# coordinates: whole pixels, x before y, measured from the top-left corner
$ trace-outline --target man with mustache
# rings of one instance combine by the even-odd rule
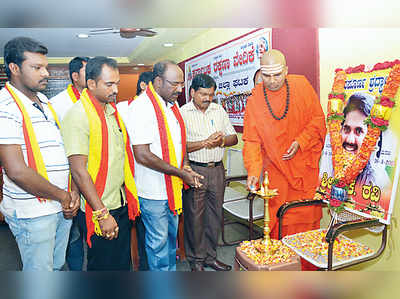
[[[213,78],[205,74],[199,74],[194,77],[190,90],[192,101],[184,105],[181,109],[187,132],[187,144],[190,166],[193,170],[204,176],[203,186],[199,188],[190,188],[184,192],[184,209],[185,249],[187,258],[191,267],[192,271],[203,271],[205,265],[219,271],[230,271],[231,267],[218,260],[216,251],[220,229],[225,186],[225,171],[222,161],[224,153],[224,148],[237,144],[238,140],[234,129],[225,110],[219,105],[212,102],[216,87],[216,83]]]
[[[196,188],[200,187],[202,176],[195,172],[190,168],[186,153],[186,137],[185,126],[177,104],[178,97],[184,87],[184,78],[182,70],[172,61],[162,61],[155,64],[153,70],[153,77],[145,92],[138,96],[129,106],[129,118],[127,122],[127,128],[130,136],[135,158],[135,179],[137,183],[141,212],[141,217],[145,226],[145,244],[149,267],[150,271],[176,271],[176,242],[178,223],[178,216],[182,211],[182,193],[183,182]]]
[[[47,86],[49,74],[47,70],[47,48],[36,41],[25,37],[17,37],[6,43],[4,50],[4,60],[7,76],[9,80],[0,92],[0,163],[3,167],[4,177],[3,200],[0,205],[0,209],[3,214],[17,242],[23,265],[23,270],[40,270],[44,271],[61,270],[65,262],[65,255],[71,223],[70,218],[76,215],[79,205],[78,193],[67,191],[69,169],[68,162],[66,158],[57,115],[46,97],[41,93]]]
[[[347,151],[356,154],[360,148],[362,144],[363,140],[367,133],[368,128],[364,121],[370,113],[372,107],[374,102],[374,97],[368,94],[359,92],[360,93],[355,93],[350,97],[346,106],[344,110],[344,115],[345,119],[342,125],[341,131],[342,143],[343,148]]]
[[[124,270],[130,270],[131,265],[130,252],[130,233],[131,221],[138,213],[136,199],[131,196],[133,191],[130,187],[129,173],[127,169],[130,161],[133,165],[133,158],[129,161],[129,140],[125,140],[126,131],[114,104],[118,91],[118,86],[120,81],[119,72],[116,61],[110,58],[99,56],[89,60],[86,66],[86,79],[87,89],[83,90],[80,100],[74,104],[64,117],[62,124],[62,133],[65,144],[66,152],[70,164],[72,177],[82,195],[81,213],[78,214],[78,220],[81,230],[85,231],[88,247],[88,256],[87,271],[109,270],[119,271]]]
[[[383,190],[386,186],[390,186],[391,180],[388,174],[392,166],[381,162],[394,161],[395,152],[393,150],[396,146],[397,139],[393,134],[390,129],[382,133],[377,142],[375,150],[371,154],[369,161],[355,179],[355,183],[351,188],[356,191],[346,200],[351,204],[360,200],[364,201],[361,196],[364,185],[376,186]],[[342,123],[340,132],[342,145],[345,154],[355,155],[359,153],[368,130],[368,126],[364,122],[369,115],[374,104],[375,96],[365,92],[355,92],[349,98],[343,112],[345,120]],[[322,178],[325,176],[330,177],[334,177],[334,172],[332,160],[332,152],[330,142],[330,135],[326,135],[324,151],[320,161],[320,166],[319,177]]]
[[[364,139],[367,133],[368,127],[364,122],[371,110],[374,103],[374,97],[368,93],[358,92],[351,95],[343,112],[345,119],[342,124],[341,133],[343,148],[350,153],[357,154],[360,149]],[[356,183],[366,184],[375,183],[375,172],[369,161],[366,166],[356,178]]]

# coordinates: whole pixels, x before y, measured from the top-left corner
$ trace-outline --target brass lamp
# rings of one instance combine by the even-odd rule
[[[270,238],[269,217],[268,200],[272,198],[278,194],[277,189],[269,189],[268,184],[269,186],[268,174],[266,171],[264,174],[264,179],[260,189],[256,191],[251,191],[264,199],[264,217],[263,238],[260,242],[255,245],[256,249],[264,254],[273,255],[277,248],[273,244]]]

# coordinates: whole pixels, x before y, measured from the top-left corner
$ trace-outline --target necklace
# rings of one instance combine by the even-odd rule
[[[272,108],[269,102],[266,91],[265,86],[263,87],[264,91],[264,96],[269,110],[273,118],[277,120],[280,120],[285,118],[287,114],[289,106],[289,102],[290,96],[289,91],[289,87],[287,79],[285,79],[287,97],[286,98],[286,104],[284,112],[282,116],[280,117],[276,116],[272,110]]]

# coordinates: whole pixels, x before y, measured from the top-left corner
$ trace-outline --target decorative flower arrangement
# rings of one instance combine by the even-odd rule
[[[344,69],[336,69],[333,87],[331,92],[328,97],[328,111],[327,120],[331,143],[332,151],[332,160],[334,172],[334,177],[331,195],[329,199],[329,207],[336,212],[341,212],[344,208],[347,193],[349,186],[366,166],[374,149],[381,132],[387,129],[393,108],[395,104],[394,98],[400,85],[400,60],[395,60],[394,62],[377,63],[371,71],[392,68],[386,82],[381,95],[376,100],[371,110],[370,114],[365,121],[368,126],[368,131],[357,154],[351,153],[347,151],[342,147],[341,140],[341,124],[344,119],[343,111],[345,104],[345,96],[344,89],[347,73],[364,72],[365,66],[361,65],[353,68]]]

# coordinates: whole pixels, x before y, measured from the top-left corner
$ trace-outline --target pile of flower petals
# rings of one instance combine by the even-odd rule
[[[287,244],[294,248],[306,256],[321,263],[327,263],[328,244],[325,240],[326,230],[313,230],[294,235],[287,238]],[[366,246],[344,237],[341,235],[334,241],[333,252],[334,261],[345,261],[362,256],[373,253],[373,250]]]
[[[240,245],[240,250],[257,265],[268,265],[286,263],[294,260],[294,258],[296,255],[291,249],[284,245],[281,241],[277,240],[271,239],[273,249],[274,248],[278,248],[274,254],[270,255],[259,252],[256,248],[260,240],[243,241]]]

